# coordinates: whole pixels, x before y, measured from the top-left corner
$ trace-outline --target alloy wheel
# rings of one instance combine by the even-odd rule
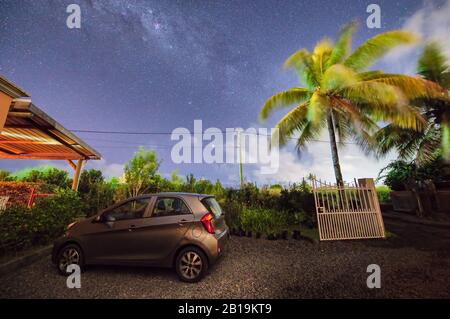
[[[78,251],[74,248],[73,249],[72,247],[67,249],[63,252],[59,261],[59,267],[62,272],[66,272],[67,266],[74,264],[79,265],[80,259],[80,255]]]
[[[182,274],[185,278],[189,279],[193,279],[200,275],[203,266],[201,257],[195,252],[193,251],[187,251],[181,258],[179,267]]]

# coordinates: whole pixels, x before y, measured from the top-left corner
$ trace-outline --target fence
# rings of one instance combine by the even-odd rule
[[[372,238],[385,238],[384,225],[378,200],[373,181],[372,179],[361,179],[351,184],[337,185],[314,179],[312,183],[316,209],[320,240],[327,240],[359,239]]]

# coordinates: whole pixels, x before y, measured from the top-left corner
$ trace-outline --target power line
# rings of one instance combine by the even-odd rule
[[[126,131],[113,131],[93,130],[85,130],[75,129],[70,131],[80,133],[105,134],[109,134],[126,135],[172,135],[172,132],[148,132]],[[259,133],[250,132],[246,132],[243,134],[251,134],[259,136],[264,136],[269,137],[272,135]],[[312,139],[308,142],[313,142],[330,143],[330,141],[314,139]],[[352,144],[356,145],[358,143],[350,142],[346,142],[341,144]],[[289,137],[288,139],[293,140],[297,140],[298,138],[293,137]]]

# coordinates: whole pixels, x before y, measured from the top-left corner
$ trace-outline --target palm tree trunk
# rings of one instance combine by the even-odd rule
[[[340,166],[337,146],[334,125],[332,111],[330,111],[327,117],[327,123],[330,141],[331,152],[334,169],[337,185],[342,186],[344,185]]]

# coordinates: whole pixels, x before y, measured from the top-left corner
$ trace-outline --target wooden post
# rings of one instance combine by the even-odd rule
[[[74,172],[72,185],[72,189],[73,191],[77,191],[79,183],[82,167],[84,163],[84,161],[85,160],[81,159],[77,161],[76,166]]]

